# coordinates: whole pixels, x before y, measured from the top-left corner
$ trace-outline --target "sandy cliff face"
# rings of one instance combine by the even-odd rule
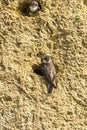
[[[0,130],[87,130],[87,2],[82,0],[46,0],[48,1],[42,0],[43,6],[43,10],[39,12],[36,16],[29,17],[22,14],[18,8],[19,6],[19,0],[9,1],[8,6],[4,1],[0,1]],[[34,71],[34,67],[40,63],[40,58],[43,53],[51,55],[57,71],[56,79],[56,83],[58,88],[53,90],[52,94],[47,94],[47,83],[42,76],[37,75]]]

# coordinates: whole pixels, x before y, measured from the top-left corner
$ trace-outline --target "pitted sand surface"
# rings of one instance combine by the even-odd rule
[[[43,10],[38,13],[37,15],[29,17],[22,14],[18,8],[19,6],[19,0],[10,0],[8,5],[3,1],[7,0],[1,0],[0,3],[0,130],[87,130],[87,1],[85,0],[42,0],[43,5]],[[42,76],[35,74],[33,68],[34,65],[39,65],[40,61],[41,54],[43,53],[51,55],[57,71],[56,79],[56,83],[58,88],[53,90],[52,94],[49,95],[47,92],[47,83]]]

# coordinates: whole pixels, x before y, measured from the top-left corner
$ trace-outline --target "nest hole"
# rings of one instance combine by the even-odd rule
[[[28,9],[29,3],[30,2],[25,1],[21,3],[19,3],[18,11],[19,9],[20,11],[23,15],[28,16],[27,7]]]
[[[43,76],[42,75],[41,71],[38,65],[34,64],[32,67],[34,71],[35,74]]]
[[[28,16],[29,16],[28,8],[29,8],[31,1],[32,0],[28,1],[24,1],[19,3],[18,10],[23,14],[21,15]],[[38,2],[40,9],[39,11],[42,10],[42,6],[40,1],[36,0],[34,0]],[[37,13],[37,12],[36,11],[36,13]]]

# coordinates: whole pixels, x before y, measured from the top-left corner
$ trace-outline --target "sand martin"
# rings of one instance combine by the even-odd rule
[[[29,7],[27,8],[27,12],[30,13],[37,13],[41,8],[40,3],[37,1],[33,0],[29,3]]]
[[[42,57],[41,60],[42,63],[40,65],[40,70],[47,81],[48,81],[49,85],[48,92],[51,93],[53,88],[57,88],[53,82],[55,77],[56,73],[55,67],[50,56],[46,55]]]

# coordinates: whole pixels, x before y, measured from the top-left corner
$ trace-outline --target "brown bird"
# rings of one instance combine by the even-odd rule
[[[49,84],[48,92],[51,93],[53,88],[57,88],[53,82],[55,77],[56,73],[55,67],[50,56],[45,55],[45,56],[42,57],[41,61],[42,63],[40,65],[40,70],[43,75],[48,82]]]
[[[37,13],[41,8],[40,3],[38,1],[32,0],[29,4],[28,9],[27,7],[27,11],[30,15],[30,13]]]

